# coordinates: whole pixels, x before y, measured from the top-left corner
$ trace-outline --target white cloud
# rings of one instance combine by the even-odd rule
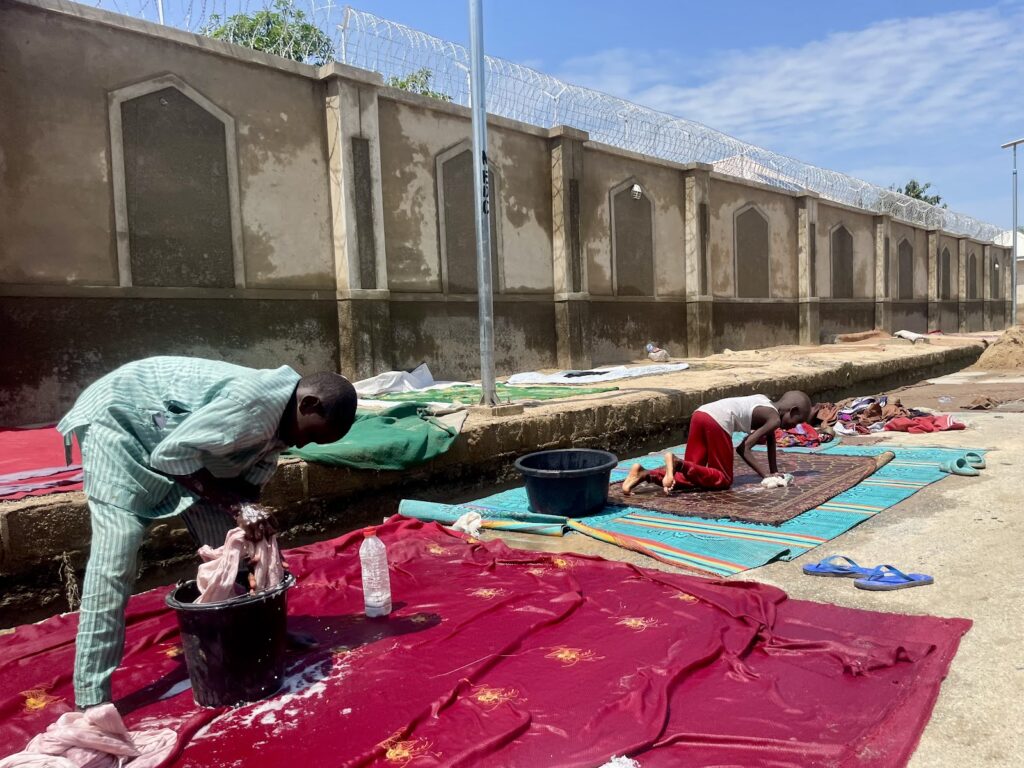
[[[725,53],[699,74],[702,82],[692,83],[694,65],[669,52],[642,52],[614,49],[566,62],[560,73],[565,79],[618,95],[650,107],[698,121],[748,141],[803,156],[839,146],[846,149],[887,145],[910,138],[927,143],[952,130],[960,133],[1024,115],[1021,85],[1024,74],[1024,11],[1017,4],[993,8],[879,22],[857,31],[833,33],[794,48],[769,47]]]

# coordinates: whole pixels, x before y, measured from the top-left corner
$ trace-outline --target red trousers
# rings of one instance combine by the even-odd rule
[[[706,490],[724,490],[730,488],[733,482],[734,450],[731,437],[710,415],[698,410],[692,416],[683,460],[676,459],[675,477],[677,486],[698,488]],[[648,479],[655,483],[662,483],[666,474],[664,468],[648,471]]]

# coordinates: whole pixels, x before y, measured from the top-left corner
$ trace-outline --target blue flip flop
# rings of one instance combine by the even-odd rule
[[[830,577],[865,577],[872,573],[873,569],[860,566],[850,558],[842,555],[832,555],[815,564],[804,565],[802,570],[806,575]]]
[[[854,581],[854,586],[861,589],[872,591],[890,591],[933,584],[935,580],[930,575],[915,573],[906,574],[890,565],[880,565],[864,578],[860,578]]]
[[[979,471],[974,467],[964,457],[960,457],[940,465],[940,470],[947,473],[968,476],[979,476]]]
[[[972,451],[971,451],[964,454],[964,458],[968,464],[970,466],[978,470],[986,468],[987,464],[982,454]]]

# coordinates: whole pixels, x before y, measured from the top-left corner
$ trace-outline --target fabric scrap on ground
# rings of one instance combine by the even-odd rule
[[[856,446],[842,444],[823,449],[849,456],[875,457],[886,451],[893,451],[895,458],[868,478],[830,500],[778,526],[684,517],[638,508],[607,507],[599,514],[580,519],[554,518],[564,525],[532,532],[560,535],[573,530],[680,567],[724,577],[777,560],[792,560],[904,500],[926,486],[949,476],[939,466],[962,455],[967,449],[923,447],[908,448],[886,445]],[[409,516],[452,522],[470,508],[484,517],[483,528],[503,529],[530,515],[528,497],[521,487],[459,506],[403,499],[398,511]],[[664,463],[659,454],[621,462],[612,474],[612,480],[621,482],[636,461],[651,470]],[[682,454],[682,446],[670,450]],[[810,452],[806,448],[790,452]]]
[[[353,427],[341,441],[325,445],[311,444],[301,448],[291,448],[284,454],[325,465],[363,469],[390,470],[402,470],[425,463],[447,452],[458,438],[467,416],[464,411],[443,416],[431,416],[422,403],[403,403],[383,411],[358,410]]]
[[[989,410],[1002,404],[1004,401],[988,396],[983,395],[977,397],[964,407],[965,410]]]
[[[591,371],[563,371],[551,374],[544,374],[537,372],[528,372],[515,374],[507,379],[508,385],[532,385],[545,384],[582,385],[592,383],[600,383],[683,371],[690,367],[688,363],[674,363],[637,366],[619,366],[595,369]]]
[[[733,452],[733,486],[727,490],[682,489],[666,495],[659,485],[642,484],[628,497],[622,492],[621,481],[613,483],[609,490],[608,505],[651,510],[669,515],[717,520],[729,520],[778,525],[822,504],[873,474],[877,468],[874,459],[869,457],[846,456],[833,452],[779,454],[777,458],[779,470],[796,478],[793,484],[784,488],[766,488],[761,485],[761,477]]]
[[[925,727],[961,637],[971,627],[968,620],[869,612],[795,600],[771,585],[714,581],[581,556],[524,551],[451,533],[434,524],[395,517],[377,530],[388,549],[396,609],[385,623],[364,618],[358,554],[362,532],[290,551],[287,556],[300,585],[288,597],[290,627],[313,636],[320,646],[288,655],[283,690],[267,700],[227,710],[199,708],[187,688],[176,617],[163,603],[166,588],[135,595],[127,611],[127,654],[113,678],[113,695],[130,731],[147,724],[175,731],[178,750],[167,767],[248,765],[256,754],[261,765],[322,765],[328,753],[351,765],[557,765],[566,768],[601,765],[612,755],[628,755],[647,768],[684,765],[757,765],[770,748],[774,762],[812,768],[866,763],[876,768],[904,766]],[[0,647],[0,752],[16,751],[71,708],[71,676],[77,615],[67,614],[18,628]]]
[[[33,738],[22,751],[0,760],[0,768],[159,768],[174,752],[178,740],[176,732],[167,728],[156,728],[129,732],[115,706],[107,703],[79,712],[65,712],[43,732]]]
[[[66,465],[63,438],[54,425],[35,428],[20,428],[0,429],[0,500],[12,501],[31,496],[78,491],[82,489],[82,473],[80,452],[76,443],[73,448],[72,465]]]

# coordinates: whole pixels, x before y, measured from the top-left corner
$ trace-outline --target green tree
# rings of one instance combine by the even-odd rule
[[[275,0],[273,6],[250,14],[240,13],[224,18],[217,14],[212,14],[209,22],[202,31],[207,36],[304,63],[320,66],[334,59],[334,47],[330,38],[315,24],[309,21],[305,13],[296,7],[291,0]]]
[[[447,102],[452,102],[452,97],[444,93],[430,88],[433,72],[428,68],[424,67],[411,73],[404,77],[393,76],[389,78],[387,84],[392,87]]]
[[[921,185],[917,180],[912,178],[902,187],[897,187],[895,191],[899,193],[915,199],[921,200],[932,205],[940,206],[947,209],[948,205],[941,203],[942,199],[940,195],[936,194],[927,195],[927,191],[932,186],[930,182]]]

